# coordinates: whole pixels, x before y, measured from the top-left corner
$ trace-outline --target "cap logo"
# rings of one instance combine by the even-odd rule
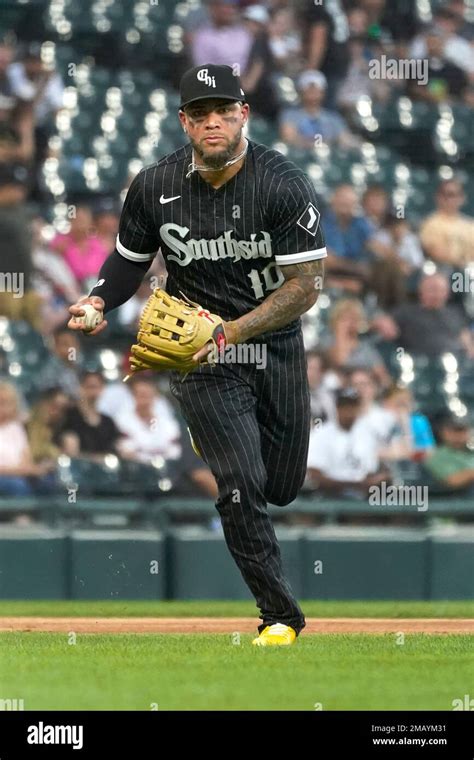
[[[215,76],[210,76],[207,68],[203,68],[197,72],[197,78],[200,82],[204,82],[208,87],[216,88]]]

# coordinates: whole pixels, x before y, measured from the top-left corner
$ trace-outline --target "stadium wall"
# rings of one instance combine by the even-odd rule
[[[200,527],[174,527],[164,532],[156,530],[62,530],[47,528],[17,528],[6,526],[0,530],[0,599],[250,599],[249,594],[227,550],[222,534]],[[336,526],[313,529],[290,528],[277,530],[288,576],[297,595],[309,599],[386,599],[401,600],[474,599],[474,534],[470,530],[454,528],[438,535],[429,529],[407,528],[362,528]]]

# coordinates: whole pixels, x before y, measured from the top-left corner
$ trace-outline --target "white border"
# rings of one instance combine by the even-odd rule
[[[131,251],[124,246],[120,241],[117,234],[116,241],[116,247],[118,252],[125,258],[134,261],[147,261],[151,260],[155,257],[157,252],[149,253],[138,253]]]
[[[307,261],[315,260],[327,257],[327,249],[326,247],[318,249],[298,253],[283,255],[275,255],[276,264],[282,265],[286,264],[299,263]]]

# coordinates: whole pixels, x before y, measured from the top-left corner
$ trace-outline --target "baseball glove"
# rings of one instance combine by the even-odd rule
[[[132,372],[150,369],[158,371],[175,370],[182,373],[187,373],[199,365],[192,357],[210,340],[219,352],[227,342],[222,319],[217,315],[211,313],[196,303],[189,301],[183,294],[183,299],[179,299],[158,288],[154,290],[143,310],[140,320],[137,341],[131,348],[130,366]],[[216,352],[210,352],[211,364]]]

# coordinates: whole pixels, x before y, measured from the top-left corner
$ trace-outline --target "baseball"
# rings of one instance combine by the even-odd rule
[[[75,322],[83,324],[85,332],[89,332],[93,330],[97,325],[101,323],[103,319],[103,314],[90,304],[84,304],[81,308],[84,310],[85,314],[74,318]]]

